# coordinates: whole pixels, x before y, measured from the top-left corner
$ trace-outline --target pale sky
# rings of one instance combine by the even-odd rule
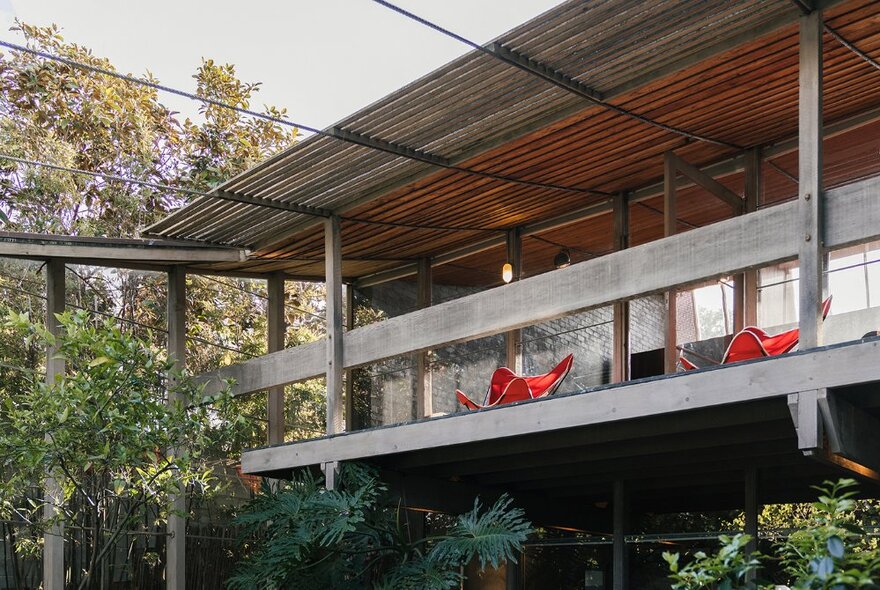
[[[0,0],[0,38],[15,42],[21,38],[8,30],[14,17],[35,25],[59,24],[65,39],[91,48],[98,55],[109,57],[120,71],[141,74],[149,69],[163,84],[189,91],[194,90],[192,75],[203,57],[234,64],[241,80],[264,83],[251,107],[260,110],[264,103],[287,108],[290,118],[307,125],[323,128],[468,51],[467,47],[368,0],[265,0],[237,1],[153,0],[145,2],[98,0]],[[397,4],[475,41],[483,43],[556,5],[562,0],[401,0]],[[197,109],[189,100],[164,94],[163,103],[188,115]]]

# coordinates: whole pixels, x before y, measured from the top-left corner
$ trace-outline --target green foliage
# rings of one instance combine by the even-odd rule
[[[663,559],[668,563],[674,590],[697,590],[705,588],[717,588],[717,590],[735,590],[747,588],[746,578],[748,573],[755,571],[760,564],[757,554],[746,554],[745,549],[752,539],[749,535],[738,534],[731,537],[723,535],[719,537],[722,546],[717,554],[709,555],[701,551],[694,554],[693,561],[683,566],[679,564],[680,557],[678,553],[663,552]]]
[[[9,311],[2,322],[2,331],[25,342],[55,347],[54,358],[64,361],[64,372],[48,383],[43,372],[18,372],[16,380],[0,384],[0,455],[3,459],[0,486],[0,516],[29,524],[34,535],[57,523],[92,530],[88,564],[80,587],[91,587],[93,573],[116,545],[123,533],[137,527],[148,514],[160,521],[169,515],[171,495],[179,494],[182,486],[207,494],[219,489],[204,450],[218,447],[234,453],[250,426],[247,420],[230,412],[228,394],[209,401],[190,378],[173,370],[171,363],[160,351],[109,322],[95,322],[84,312],[59,314],[63,334],[57,339],[25,314]],[[57,482],[60,494],[24,494],[25,489],[39,489],[48,476]],[[48,519],[43,512],[46,506],[52,507],[57,515]]]
[[[793,590],[829,589],[834,590],[846,590],[852,588],[880,588],[880,549],[868,542],[866,532],[855,524],[854,513],[856,506],[854,499],[856,482],[850,479],[843,479],[819,488],[820,494],[818,501],[813,504],[814,514],[813,522],[808,526],[793,532],[779,549],[785,571],[791,577]]]
[[[289,588],[351,588],[440,590],[458,587],[461,581],[459,567],[475,559],[483,566],[496,566],[508,559],[514,560],[532,529],[521,510],[511,507],[511,499],[503,497],[485,510],[477,500],[472,510],[458,517],[445,535],[413,540],[402,522],[404,511],[388,497],[387,490],[370,468],[357,464],[344,464],[341,470],[338,490],[325,490],[321,480],[308,471],[297,472],[292,480],[273,489],[266,485],[239,521],[246,527],[250,555],[240,565],[239,572],[227,583],[230,590]]]
[[[216,106],[203,106],[197,118],[183,118],[166,108],[155,90],[19,52],[0,52],[0,153],[106,174],[129,177],[182,188],[206,191],[297,141],[296,130]],[[187,201],[180,193],[0,160],[0,220],[3,230],[63,234],[131,237]],[[266,353],[266,289],[263,281],[228,278],[189,277],[188,282],[188,366],[194,374]],[[164,324],[165,284],[164,274],[69,267],[68,303],[125,319],[125,330],[158,343],[163,338],[146,327]],[[323,286],[288,281],[286,290],[288,346],[308,342],[323,336]],[[192,76],[198,95],[241,107],[252,108],[260,86],[237,79],[234,66],[205,59]],[[84,47],[65,41],[57,26],[39,27],[17,22],[16,27],[29,47],[115,72],[113,64]],[[38,274],[5,262],[0,268],[0,287],[10,307],[40,317]],[[303,409],[289,407],[293,436],[312,435],[323,428],[322,390],[314,385],[290,385],[288,398],[303,401]],[[41,354],[14,341],[4,348],[3,363],[36,370]],[[236,401],[241,413],[260,417],[266,404],[257,396]],[[267,105],[263,112],[283,118],[284,110]]]
[[[880,588],[880,549],[856,523],[855,480],[842,479],[818,488],[820,495],[807,516],[798,526],[776,549],[789,586],[759,585],[760,589],[789,588],[793,590],[843,590]],[[744,551],[749,539],[745,534],[732,537],[720,537],[722,546],[717,555],[709,556],[701,552],[696,553],[690,563],[680,566],[680,554],[664,553],[663,557],[668,563],[674,590],[695,590],[706,588],[729,590],[752,587],[745,584],[745,573],[761,567],[761,557],[756,554],[747,555]]]

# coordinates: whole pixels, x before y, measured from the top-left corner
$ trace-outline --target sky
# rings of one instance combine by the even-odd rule
[[[195,90],[192,76],[203,58],[236,65],[240,80],[264,83],[251,106],[260,109],[265,103],[287,108],[291,119],[310,126],[324,128],[468,51],[468,47],[368,0],[152,0],[148,2],[114,0],[0,0],[0,39],[16,42],[22,39],[8,30],[15,17],[35,25],[58,24],[66,40],[89,47],[98,55],[107,57],[123,72],[141,74],[149,70],[165,85],[189,91]],[[560,0],[401,0],[395,3],[475,41],[483,43],[556,5]],[[195,113],[198,105],[189,100],[164,94],[162,103],[189,116]]]

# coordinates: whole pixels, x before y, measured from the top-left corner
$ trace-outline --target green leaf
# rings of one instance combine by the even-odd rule
[[[835,535],[830,537],[827,541],[826,545],[829,553],[833,557],[839,559],[843,558],[845,550],[844,542],[839,537]]]
[[[89,368],[93,368],[98,366],[102,364],[110,362],[109,358],[105,356],[98,356],[89,363],[88,366]]]

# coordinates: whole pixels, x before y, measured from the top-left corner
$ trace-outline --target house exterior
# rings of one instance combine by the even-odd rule
[[[878,326],[869,304],[858,319],[829,318],[827,340],[819,313],[834,258],[880,238],[880,122],[880,7],[869,1],[567,2],[411,84],[221,186],[222,199],[200,199],[151,229],[156,235],[251,249],[251,260],[214,268],[282,273],[327,282],[327,339],[221,369],[203,377],[210,386],[231,377],[239,394],[271,388],[277,401],[283,384],[324,376],[327,387],[327,436],[287,443],[278,431],[269,446],[244,453],[244,472],[280,478],[299,467],[322,467],[330,486],[341,461],[367,461],[379,466],[411,507],[443,511],[462,509],[477,494],[511,493],[539,524],[611,534],[614,564],[601,585],[627,588],[627,516],[634,511],[679,511],[745,507],[749,531],[756,532],[759,504],[805,499],[811,484],[843,474],[876,481],[880,467],[878,341],[861,337]],[[729,276],[732,317],[728,333],[758,322],[759,310],[787,304],[799,317],[799,353],[689,372],[676,371],[680,344],[699,339],[690,287]],[[536,372],[570,351],[582,363],[558,396],[477,412],[463,412],[450,395],[457,385],[474,394],[498,365]],[[777,268],[797,269],[797,289],[775,297],[765,279]],[[355,328],[353,308],[369,302],[384,320]],[[352,384],[362,368],[372,367],[366,394]],[[506,572],[508,588],[522,583],[513,567]],[[554,257],[568,255],[575,263],[557,270]],[[504,263],[512,265],[510,284],[499,281]],[[314,208],[281,212],[271,204]]]
[[[175,273],[197,272],[267,277],[276,302],[285,279],[326,282],[327,338],[310,344],[284,349],[281,313],[270,308],[270,354],[200,376],[210,389],[232,378],[236,395],[269,390],[270,445],[243,453],[242,472],[279,479],[299,468],[322,468],[331,487],[340,462],[365,460],[377,466],[410,508],[439,512],[467,509],[476,495],[511,494],[537,525],[607,533],[612,550],[606,570],[584,572],[584,587],[628,589],[629,517],[634,513],[744,508],[747,529],[755,535],[760,504],[810,499],[810,485],[844,475],[861,479],[865,493],[875,496],[880,472],[880,339],[862,336],[880,327],[870,295],[862,309],[821,319],[820,304],[829,292],[839,299],[852,289],[829,278],[842,256],[862,255],[866,293],[880,228],[880,5],[870,0],[570,1],[439,69],[251,169],[149,229],[156,239],[197,242],[242,254],[177,264]],[[703,338],[692,289],[725,279],[731,309],[728,335],[748,325],[798,324],[800,350],[786,355],[683,372],[677,365],[681,346]],[[538,373],[569,352],[577,358],[574,372],[557,395],[472,413],[454,402],[455,387],[477,395],[497,366]],[[326,379],[327,433],[309,440],[284,441],[283,386],[314,378]],[[512,564],[492,583],[523,588],[522,571]],[[724,348],[723,340],[696,347],[710,358]],[[356,309],[370,310],[371,322],[357,321]],[[172,323],[183,325],[186,311],[177,307]],[[511,282],[501,281],[504,264],[510,264]]]

